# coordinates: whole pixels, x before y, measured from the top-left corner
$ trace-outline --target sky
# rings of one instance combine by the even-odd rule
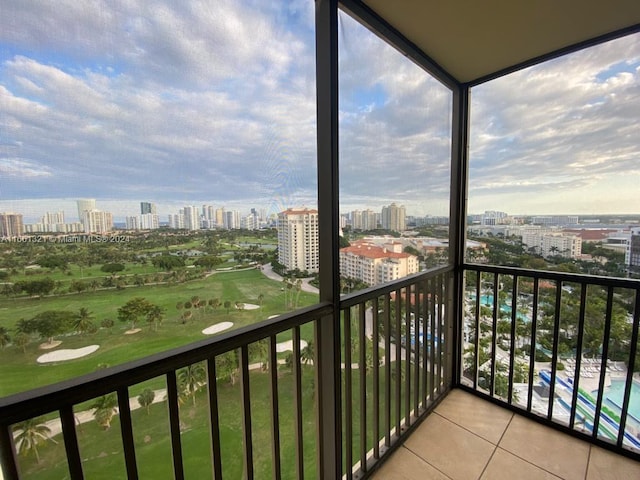
[[[0,211],[17,211],[33,222],[47,211],[65,210],[68,221],[76,217],[75,198],[97,198],[98,208],[113,212],[117,220],[139,213],[140,201],[154,201],[163,216],[187,205],[209,205],[248,212],[250,208],[264,208],[271,213],[293,206],[315,206],[317,197],[314,2],[310,0],[267,2],[259,0],[222,0],[148,1],[122,0],[41,2],[33,0],[3,0],[0,17]],[[635,35],[473,88],[470,150],[469,213],[500,209],[514,214],[574,213],[639,213],[637,194],[640,177],[640,36]],[[340,17],[340,211],[370,208],[377,211],[391,202],[405,205],[409,215],[448,215],[451,93],[447,89],[343,13]]]

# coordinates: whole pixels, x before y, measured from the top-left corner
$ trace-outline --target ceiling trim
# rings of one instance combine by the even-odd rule
[[[640,23],[622,29],[611,32],[583,41],[559,49],[504,68],[497,71],[477,78],[465,83],[469,86],[475,86],[517,71],[572,53],[620,38],[640,32]]]
[[[412,42],[369,7],[359,0],[339,0],[340,9],[344,11],[370,30],[373,33],[405,55],[450,89],[455,89],[460,88],[461,84],[458,80],[416,45]]]

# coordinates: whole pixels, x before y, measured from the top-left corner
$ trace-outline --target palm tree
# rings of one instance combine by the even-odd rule
[[[226,310],[226,311],[228,315],[230,310],[232,303],[231,305],[231,301],[227,300],[225,300],[224,303],[224,307]]]
[[[22,353],[26,353],[26,347],[30,342],[30,337],[27,333],[23,332],[19,332],[15,337],[13,341],[14,345],[19,348],[24,352]]]
[[[40,458],[37,446],[48,439],[51,432],[50,428],[45,425],[40,417],[39,417],[26,420],[15,425],[14,430],[18,432],[15,437],[15,441],[18,449],[18,453],[25,455],[31,451],[34,452],[37,462],[40,463]]]
[[[11,339],[8,330],[4,327],[0,327],[0,348],[3,349],[10,343]]]
[[[76,331],[82,334],[90,331],[96,327],[92,321],[93,313],[88,311],[88,309],[84,307],[81,307],[76,315],[74,320],[73,327]]]
[[[262,308],[263,303],[265,298],[263,294],[259,294],[257,298],[260,308]]]
[[[314,345],[313,341],[309,341],[307,345],[303,348],[301,350],[300,355],[300,359],[305,365],[314,360]]]
[[[154,391],[147,387],[138,397],[137,399],[140,405],[146,409],[148,416],[150,412],[149,407],[153,402],[155,395]]]
[[[117,398],[114,392],[113,393],[97,398],[90,408],[94,409],[94,416],[98,424],[105,430],[109,429],[113,417],[117,411]]]
[[[197,363],[188,366],[185,368],[179,371],[177,377],[180,389],[184,396],[192,396],[192,400],[194,407],[196,402],[195,395],[204,382],[206,372],[203,363]]]

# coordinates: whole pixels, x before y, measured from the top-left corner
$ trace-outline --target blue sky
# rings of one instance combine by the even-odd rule
[[[64,208],[72,218],[75,198],[92,197],[120,218],[137,213],[140,201],[155,201],[163,215],[186,205],[205,203],[245,212],[254,206],[274,212],[293,205],[315,205],[316,197],[315,95],[313,1],[264,2],[259,0],[169,1],[138,2],[118,0],[100,2],[4,0],[0,17],[0,210],[16,210],[33,219],[49,211]],[[640,167],[640,135],[636,117],[640,107],[640,40],[636,35],[480,86],[473,90],[470,189],[470,212],[497,209],[517,213],[587,213],[640,211],[636,198]],[[406,204],[409,215],[448,214],[450,95],[447,89],[345,15],[340,16],[341,209],[378,208],[392,202]]]

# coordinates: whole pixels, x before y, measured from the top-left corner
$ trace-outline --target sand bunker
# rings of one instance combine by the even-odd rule
[[[39,348],[43,350],[47,350],[55,348],[61,344],[63,342],[59,341],[52,341],[54,342],[49,342],[43,343],[39,345]]]
[[[280,353],[288,351],[293,351],[293,342],[294,341],[291,340],[287,341],[276,344],[276,352]],[[306,341],[301,339],[300,342],[300,348],[302,349],[307,346],[307,342]]]
[[[272,315],[268,317],[268,319],[272,319],[277,317],[281,315],[278,314],[274,314],[276,315]]]
[[[244,303],[244,310],[253,310],[258,309],[261,307],[258,305],[248,303]]]
[[[135,334],[141,331],[141,329],[140,328],[136,328],[134,329],[130,329],[124,332],[125,335],[130,335]]]
[[[92,345],[76,349],[62,349],[47,353],[40,356],[37,360],[38,363],[44,363],[62,361],[75,359],[83,357],[92,353],[99,349],[99,345]]]
[[[234,323],[230,322],[221,322],[221,323],[213,325],[202,330],[202,333],[206,335],[211,335],[228,329],[232,327]]]

